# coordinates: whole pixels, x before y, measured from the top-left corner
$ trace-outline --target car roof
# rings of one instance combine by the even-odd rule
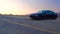
[[[37,12],[40,13],[49,13],[47,12],[55,13],[53,11],[49,10],[41,10]]]

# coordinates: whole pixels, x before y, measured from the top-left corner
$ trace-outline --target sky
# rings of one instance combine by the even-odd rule
[[[9,14],[20,15],[24,15],[33,13],[37,12],[41,10],[46,10],[44,9],[48,10],[52,10],[56,12],[60,12],[60,0],[0,0],[0,13],[3,14]]]

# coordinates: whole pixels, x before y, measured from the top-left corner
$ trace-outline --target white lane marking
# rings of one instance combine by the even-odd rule
[[[50,30],[42,28],[40,28],[33,26],[25,24],[23,24],[15,22],[8,20],[4,19],[0,19],[0,20],[9,22],[15,24],[16,24],[27,27],[32,28],[34,29],[43,31],[52,33],[56,34],[60,34],[60,32],[54,31],[55,30]]]

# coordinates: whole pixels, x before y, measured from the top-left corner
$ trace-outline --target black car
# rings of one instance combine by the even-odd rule
[[[30,18],[33,19],[39,19],[37,20],[44,19],[56,19],[57,17],[57,13],[54,12],[50,10],[43,10],[41,11],[37,12],[39,13],[34,13],[30,15]]]

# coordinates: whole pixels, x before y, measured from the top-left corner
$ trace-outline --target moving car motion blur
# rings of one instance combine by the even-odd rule
[[[57,13],[54,12],[50,10],[42,10],[40,11],[39,11],[36,13],[31,14],[30,17],[30,18],[35,20],[46,19],[56,19],[57,17]]]

